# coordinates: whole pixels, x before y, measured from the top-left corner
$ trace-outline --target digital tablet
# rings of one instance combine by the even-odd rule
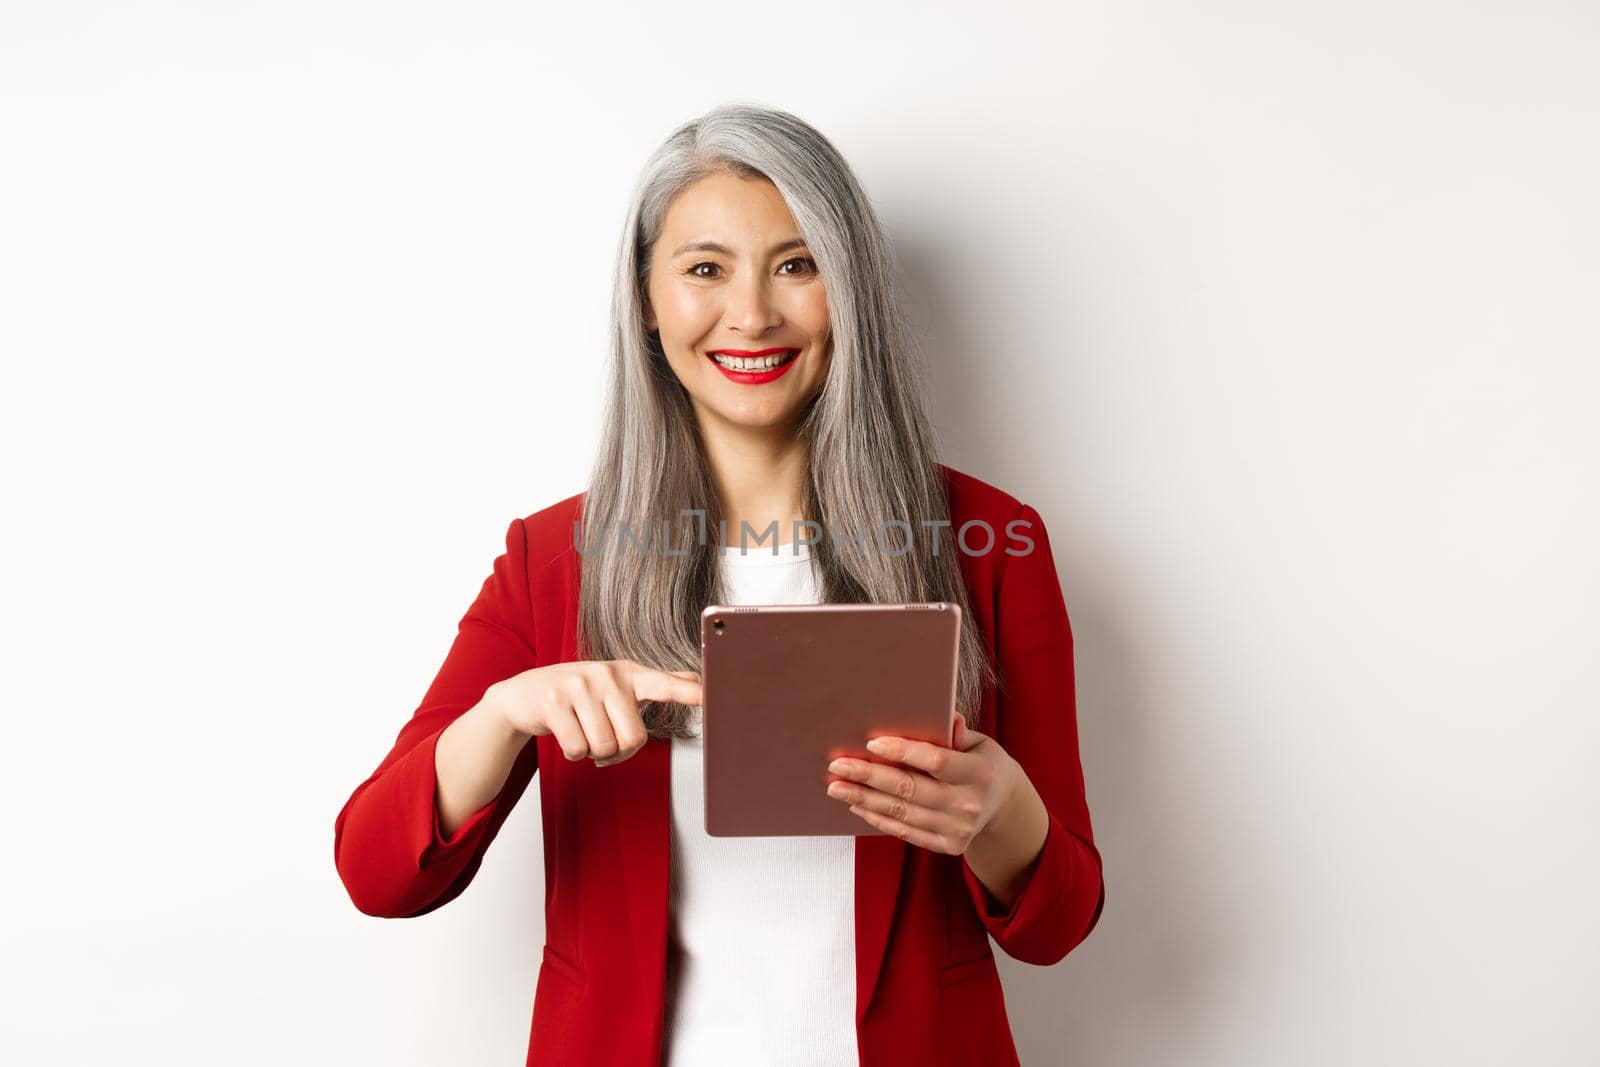
[[[951,747],[962,610],[953,602],[907,604],[717,605],[704,609],[701,624],[705,832],[713,836],[847,835],[883,834],[826,792],[829,762],[840,756],[886,764],[863,747],[872,736],[893,735]]]

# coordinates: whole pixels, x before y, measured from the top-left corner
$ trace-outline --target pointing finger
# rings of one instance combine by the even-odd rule
[[[688,706],[697,706],[703,703],[701,684],[692,677],[683,677],[684,672],[672,672],[647,669],[634,674],[632,681],[637,699],[679,703]]]

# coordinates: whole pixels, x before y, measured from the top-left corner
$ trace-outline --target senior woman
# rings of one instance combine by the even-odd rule
[[[1071,626],[1040,514],[1003,490],[938,462],[916,353],[896,302],[890,248],[866,194],[833,144],[796,116],[771,108],[729,103],[675,130],[645,164],[626,219],[615,279],[609,395],[599,453],[586,490],[517,519],[429,689],[381,763],[354,791],[335,819],[335,865],[356,908],[374,916],[417,917],[463,893],[503,823],[541,769],[546,934],[530,1023],[529,1064],[801,1065],[1018,1063],[990,939],[1018,961],[1055,964],[1095,928],[1105,899],[1078,751]],[[711,838],[703,831],[698,617],[711,604],[937,601],[963,605],[953,746],[886,737],[874,761],[830,764],[827,791],[861,819],[861,836]],[[915,534],[889,551],[865,539],[783,537],[800,526],[845,534],[884,528],[885,521]],[[595,533],[626,526],[635,534],[660,529],[663,551],[606,551]],[[750,549],[742,532],[777,525],[778,549]]]

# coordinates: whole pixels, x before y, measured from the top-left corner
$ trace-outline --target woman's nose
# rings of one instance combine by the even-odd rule
[[[758,336],[774,326],[781,324],[782,318],[763,279],[756,277],[751,277],[729,288],[728,307],[725,312],[725,325],[749,336]]]

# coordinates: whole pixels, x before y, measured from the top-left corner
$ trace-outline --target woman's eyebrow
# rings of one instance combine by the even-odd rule
[[[708,240],[693,240],[683,244],[673,252],[671,256],[676,256],[689,251],[705,251],[726,254],[731,254],[727,248],[716,242]],[[768,255],[775,255],[781,252],[797,248],[807,248],[804,238],[793,238],[774,246],[768,251]]]

